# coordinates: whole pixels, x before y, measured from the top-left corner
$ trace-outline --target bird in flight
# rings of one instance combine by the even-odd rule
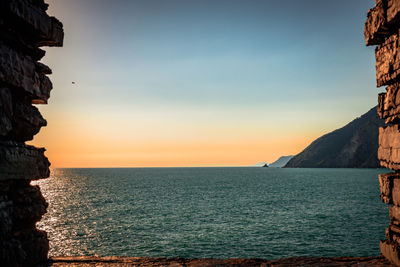
[[[72,84],[75,84],[75,82],[72,82]]]

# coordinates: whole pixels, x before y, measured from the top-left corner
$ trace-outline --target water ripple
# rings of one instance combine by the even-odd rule
[[[384,238],[385,228],[388,224],[388,208],[379,200],[378,174],[384,170],[366,169],[284,169],[262,168],[139,168],[135,169],[55,169],[50,178],[35,182],[39,184],[49,204],[48,212],[37,226],[49,233],[51,256],[64,255],[93,255],[104,256],[111,255],[164,257],[213,257],[217,258],[242,257],[275,258],[297,256],[379,256],[379,240]]]

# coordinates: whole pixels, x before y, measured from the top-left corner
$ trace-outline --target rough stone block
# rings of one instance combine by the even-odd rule
[[[48,249],[48,242],[46,233],[36,229],[35,223],[41,219],[42,215],[46,212],[47,204],[40,191],[39,186],[31,186],[29,180],[8,180],[4,181],[0,181],[0,260],[1,266],[37,266],[38,263],[46,260]]]
[[[379,128],[379,138],[378,159],[380,162],[381,166],[391,169],[396,170],[400,170],[400,132],[399,125],[392,125],[388,126]]]
[[[376,3],[374,7],[368,11],[366,23],[365,22],[364,34],[367,45],[377,45],[382,44],[385,40],[387,38],[398,30],[399,27],[398,24],[400,21],[400,2],[397,0],[375,0]]]
[[[383,240],[385,241],[380,241],[380,248],[382,255],[395,265],[400,266],[400,258],[399,249],[397,245],[387,240]]]
[[[10,32],[8,28],[9,27],[4,27],[7,25],[2,25],[1,21],[1,17],[0,19],[0,33],[1,39],[3,42],[17,51],[23,54],[31,57],[34,61],[38,61],[43,58],[44,54],[45,56],[45,51],[39,48],[33,44],[29,42],[31,40],[25,40],[24,35],[18,32]]]
[[[46,201],[41,193],[39,186],[31,186],[27,180],[28,185],[24,187],[18,187],[12,191],[10,198],[13,199],[12,217],[14,230],[17,229],[35,229],[35,223],[41,220],[42,216],[46,213],[48,205]]]
[[[392,203],[397,206],[400,206],[400,180],[398,179],[393,179],[392,197]]]
[[[383,202],[387,204],[392,204],[393,202],[392,198],[393,180],[396,179],[400,179],[400,174],[392,173],[388,173],[384,174],[380,174],[379,176],[380,192],[381,192],[380,196]]]
[[[46,74],[52,74],[52,70],[46,65],[42,63],[38,62],[35,62],[36,67],[36,71],[39,73]]]
[[[32,105],[30,99],[20,94],[12,94],[11,90],[7,88],[0,88],[0,140],[25,141],[32,140],[34,135],[40,131],[41,127],[46,126],[47,122],[41,115],[38,109]]]
[[[400,49],[399,32],[397,32],[386,39],[384,43],[378,46],[375,51],[376,63],[376,78],[378,87],[385,85],[389,85],[394,83],[398,81],[400,77]]]
[[[36,229],[36,222],[40,220],[47,208],[47,204],[40,191],[40,187],[30,185],[31,180],[49,177],[50,164],[44,153],[46,149],[25,145],[24,142],[31,139],[46,123],[37,108],[31,104],[46,104],[53,86],[46,75],[51,73],[51,69],[38,61],[46,54],[39,46],[61,46],[63,42],[63,33],[62,24],[56,19],[47,15],[46,11],[48,6],[43,0],[0,0],[0,7],[0,152],[0,266],[47,266],[47,255],[49,248],[47,233]]]
[[[400,244],[400,227],[399,227],[395,225],[390,225],[390,226],[386,228],[385,234],[389,242],[396,244],[398,247]]]
[[[24,233],[17,233],[7,238],[0,238],[0,258],[2,266],[47,266],[46,262],[49,248],[49,243],[47,237],[47,233],[41,230],[33,229],[33,230],[22,232]]]
[[[35,223],[41,219],[46,212],[48,204],[41,193],[39,186],[30,185],[30,180],[7,180],[5,181],[0,181],[0,217],[9,218],[0,222],[1,226],[8,224],[12,225],[12,227],[0,227],[0,235],[6,235],[12,232],[17,232],[36,229]]]
[[[38,109],[31,104],[27,103],[21,99],[14,101],[13,109],[12,126],[11,131],[7,135],[7,139],[15,141],[23,141],[32,140],[34,135],[38,133],[42,127],[47,125],[47,121],[43,118]]]
[[[8,89],[0,88],[0,136],[4,136],[8,134],[12,129],[12,123],[11,118],[13,113],[11,92]]]
[[[40,2],[36,1],[22,0],[13,0],[9,1],[2,1],[1,8],[2,16],[7,18],[0,23],[8,25],[24,34],[25,38],[29,39],[37,46],[62,46],[64,36],[62,23],[55,18],[48,16],[44,8],[44,5],[40,5]]]
[[[48,8],[48,4],[45,3],[44,0],[27,0],[34,5],[38,6],[38,7],[44,11],[46,11]]]
[[[391,85],[386,88],[387,93],[382,93],[378,95],[378,106],[377,111],[380,118],[385,119],[386,124],[387,123],[397,123],[397,125],[400,121],[400,87],[400,83],[396,83],[392,85]]]
[[[400,173],[388,173],[384,174],[380,174],[379,177],[379,181],[381,194],[380,196],[383,202],[387,204],[393,204],[399,206],[400,206]]]
[[[367,16],[367,20],[365,24],[364,33],[365,39],[367,45],[377,45],[383,43],[385,39],[389,34],[389,30],[387,24],[386,14],[387,8],[387,1],[377,1],[375,7],[369,10]]]
[[[400,1],[396,0],[389,0],[387,4],[388,4],[387,9],[387,23],[392,25],[396,25],[399,21],[400,23]]]
[[[48,160],[44,155],[45,149],[43,148],[37,148],[20,143],[16,142],[8,141],[0,141],[0,180],[19,179],[24,179],[33,180],[43,178],[47,178],[50,173],[49,168],[50,164]]]
[[[390,220],[391,224],[395,225],[400,226],[400,206],[394,205],[390,207],[389,208],[389,212]]]
[[[46,69],[43,64],[36,64],[29,56],[25,56],[17,52],[2,42],[0,42],[0,79],[3,83],[7,84],[12,88],[14,87],[22,89],[30,95],[34,104],[45,104],[50,96],[50,92],[52,88],[52,85],[49,79],[44,73],[49,72],[48,68]]]
[[[49,242],[47,236],[47,232],[43,231],[35,229],[35,230],[29,232],[19,237],[17,240],[21,242],[21,246],[25,254],[23,265],[27,266],[38,266],[37,262],[38,263],[46,263],[49,249]]]

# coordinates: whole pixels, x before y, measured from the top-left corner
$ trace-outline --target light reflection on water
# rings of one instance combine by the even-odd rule
[[[372,169],[284,169],[262,168],[160,168],[144,169],[55,169],[50,178],[33,182],[40,185],[42,192],[49,204],[48,212],[38,224],[39,228],[48,232],[50,241],[50,255],[98,255],[147,256],[214,257],[218,258],[241,257],[275,258],[295,256],[370,256],[379,255],[379,239],[383,239],[385,228],[388,224],[387,207],[379,199],[378,174],[385,171]]]

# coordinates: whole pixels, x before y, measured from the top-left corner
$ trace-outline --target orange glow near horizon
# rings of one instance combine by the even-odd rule
[[[203,142],[195,143],[165,143],[149,142],[149,144],[131,143],[126,145],[114,143],[104,144],[100,143],[96,145],[88,140],[81,140],[85,143],[73,143],[69,140],[60,144],[54,144],[50,143],[46,146],[47,150],[46,155],[50,160],[53,168],[62,167],[179,167],[202,166],[250,166],[256,163],[264,161],[271,162],[282,156],[275,151],[288,151],[284,155],[293,154],[289,152],[296,150],[300,151],[305,147],[301,144],[311,142],[311,140],[292,140],[289,142],[285,140],[266,142],[258,142],[254,141],[228,144],[208,143]]]
[[[287,129],[286,133],[270,131],[263,126],[259,126],[230,122],[224,125],[219,125],[210,120],[208,124],[200,121],[188,123],[184,125],[178,120],[157,120],[151,117],[144,120],[136,120],[126,121],[122,118],[118,120],[114,119],[108,128],[106,122],[112,121],[78,116],[73,116],[69,119],[62,114],[48,114],[49,126],[43,128],[31,144],[42,147],[46,147],[46,155],[52,164],[52,168],[67,167],[178,167],[205,166],[249,166],[261,162],[273,162],[280,156],[294,154],[299,152],[318,136],[317,134],[304,139],[304,134],[298,136]]]
[[[334,12],[321,4],[311,6],[321,9],[316,13],[311,9],[297,10],[305,6],[294,1],[290,6],[260,1],[251,5],[238,1],[229,8],[217,0],[211,5],[198,1],[184,1],[180,4],[166,4],[162,1],[125,1],[122,5],[108,1],[66,1],[46,0],[49,4],[48,13],[63,22],[65,35],[63,48],[45,47],[46,55],[41,61],[53,70],[49,77],[54,85],[48,105],[37,105],[48,124],[29,144],[44,148],[53,168],[68,167],[132,167],[249,166],[262,162],[272,163],[281,156],[298,154],[317,138],[344,125],[376,105],[375,70],[371,67],[374,60],[373,53],[366,48],[360,29],[365,20],[364,9],[369,3],[348,1],[337,10],[348,10],[339,16],[331,16]],[[316,24],[314,14],[330,17]],[[296,19],[286,20],[289,10]],[[333,39],[331,29],[337,30]]]

